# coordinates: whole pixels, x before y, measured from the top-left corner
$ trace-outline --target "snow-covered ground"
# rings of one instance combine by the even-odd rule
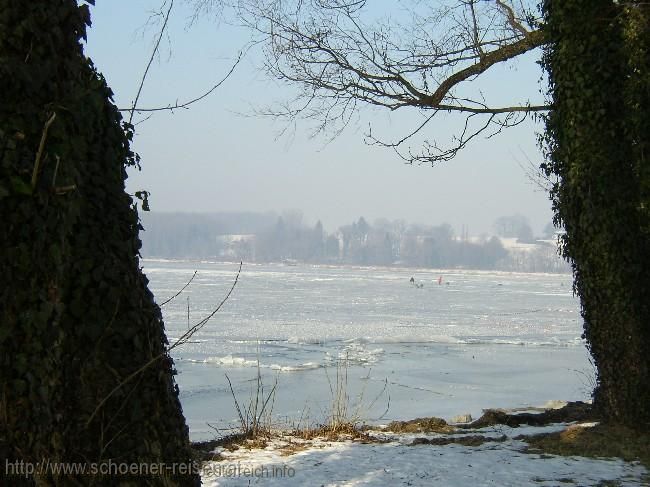
[[[618,459],[594,459],[578,457],[567,457],[525,452],[527,444],[515,437],[563,430],[568,425],[551,425],[544,427],[527,427],[513,428],[498,426],[467,432],[473,435],[480,434],[496,440],[486,442],[479,446],[464,446],[459,444],[437,445],[423,444],[411,446],[414,438],[439,438],[447,436],[438,434],[372,434],[388,442],[382,443],[363,443],[351,440],[339,441],[313,440],[309,442],[287,437],[273,440],[263,449],[218,450],[224,460],[207,464],[202,477],[204,486],[236,486],[249,485],[272,486],[428,486],[454,487],[495,486],[501,487],[540,486],[647,486],[650,478],[646,469],[638,463],[628,463]]]

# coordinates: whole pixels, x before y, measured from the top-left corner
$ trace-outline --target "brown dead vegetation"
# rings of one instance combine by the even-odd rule
[[[538,426],[542,426],[555,423],[564,423],[584,421],[598,421],[598,417],[591,404],[578,401],[576,402],[570,402],[564,407],[557,409],[548,409],[540,413],[507,413],[503,411],[492,409],[485,410],[484,414],[478,419],[468,424],[457,425],[459,429],[474,429],[497,425],[504,425],[512,427],[518,427],[521,425]]]
[[[440,433],[447,434],[455,432],[457,428],[448,424],[444,419],[433,417],[426,418],[418,418],[407,421],[394,421],[390,423],[384,428],[381,430],[396,433]]]
[[[504,434],[498,437],[490,437],[482,435],[470,435],[466,436],[441,437],[437,438],[415,438],[409,446],[424,445],[431,445],[442,446],[452,444],[459,444],[465,446],[479,446],[487,442],[503,442],[508,439]]]
[[[579,456],[597,458],[620,458],[626,461],[639,461],[650,471],[650,434],[642,432],[622,426],[614,425],[598,425],[591,427],[585,427],[578,424],[570,426],[565,430],[557,433],[552,433],[529,436],[522,436],[515,438],[525,441],[530,445],[527,451],[531,453],[542,453],[566,456]]]

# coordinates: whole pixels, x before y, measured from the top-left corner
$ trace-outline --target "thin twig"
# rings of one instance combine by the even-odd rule
[[[242,430],[244,433],[247,431],[248,427],[246,420],[245,420],[235,393],[230,379],[226,373],[225,376],[229,384],[230,390],[232,395],[234,399],[236,410],[238,414],[240,421]]]
[[[234,281],[229,291],[220,303],[211,313],[191,327],[189,330],[180,337],[169,347],[168,352],[179,346],[185,343],[209,321],[221,308],[229,298],[236,286],[241,273],[243,262],[240,262],[239,268]]]
[[[517,31],[525,37],[531,33],[525,29],[521,23],[517,21],[513,8],[501,0],[495,0],[499,7],[505,11],[508,21],[508,22],[513,29]]]
[[[54,188],[54,193],[58,195],[60,195],[76,190],[77,187],[75,183],[71,185],[63,186]]]
[[[195,270],[193,275],[187,283],[174,295],[169,298],[159,305],[159,307],[163,307],[164,306],[168,303],[173,300],[181,294],[191,283],[197,274],[198,270]]]
[[[218,88],[230,77],[241,60],[244,53],[240,51],[239,55],[225,76],[208,90],[199,96],[182,103],[176,102],[175,104],[162,107],[146,108],[139,108],[134,105],[132,108],[124,109],[119,109],[119,111],[127,111],[131,112],[134,111],[139,113],[146,112],[171,111],[178,109],[185,109],[197,102],[202,100],[208,96]]]
[[[53,112],[49,119],[46,121],[41,137],[39,145],[35,159],[34,167],[31,180],[31,184],[32,188],[35,188],[37,180],[45,144],[47,137],[48,131],[51,125],[54,121],[56,117],[56,112]]]
[[[136,110],[137,104],[141,95],[145,81],[151,66],[159,49],[160,44],[164,35],[173,6],[175,0],[170,0],[169,7],[164,18],[163,24],[147,65],[142,77],[140,83],[135,99],[130,110],[129,122],[127,123],[131,124]]]
[[[60,162],[60,158],[57,154],[55,157],[56,161],[55,167],[52,179],[52,187],[56,187],[56,179],[58,174],[58,170]]]

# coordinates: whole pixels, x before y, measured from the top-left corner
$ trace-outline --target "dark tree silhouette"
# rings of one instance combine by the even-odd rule
[[[171,469],[158,476],[96,478],[86,475],[66,475],[45,470],[22,482],[48,485],[197,485],[198,475],[188,471],[191,455],[188,434],[179,401],[161,315],[139,266],[139,225],[134,203],[124,189],[126,167],[137,163],[137,156],[128,148],[133,128],[125,124],[111,100],[112,92],[83,52],[81,42],[90,23],[89,7],[74,0],[23,2],[0,0],[0,211],[3,221],[0,243],[2,278],[0,285],[0,454],[4,467],[13,462],[77,462],[84,465],[113,463],[164,464]],[[10,485],[22,481],[17,476]]]
[[[547,174],[559,177],[551,192],[555,213],[555,223],[567,230],[562,239],[563,254],[572,261],[575,278],[575,288],[580,296],[585,324],[585,336],[599,373],[595,401],[607,419],[650,430],[650,104],[650,3],[641,1],[581,0],[549,0],[544,3],[547,36],[551,41],[545,52],[544,62],[550,76],[553,110],[547,118],[546,133],[547,162],[544,166]]]

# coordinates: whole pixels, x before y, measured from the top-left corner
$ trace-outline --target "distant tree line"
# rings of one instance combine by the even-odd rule
[[[449,224],[434,226],[409,224],[403,220],[392,221],[380,219],[371,224],[363,217],[330,233],[326,231],[319,220],[314,226],[305,223],[299,211],[289,211],[278,215],[274,213],[230,213],[208,214],[149,213],[144,216],[143,255],[148,257],[254,261],[259,262],[297,262],[437,268],[461,268],[548,272],[564,272],[568,267],[557,255],[552,226],[545,229],[544,241],[536,240],[526,218],[520,215],[498,218],[494,225],[495,235],[470,238],[466,235],[457,236]],[[514,246],[503,246],[506,241]]]

